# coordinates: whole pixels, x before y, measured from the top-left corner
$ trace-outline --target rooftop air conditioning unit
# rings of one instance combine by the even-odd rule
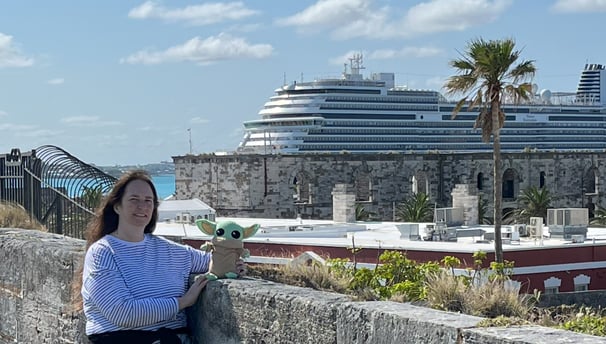
[[[436,223],[444,223],[448,226],[459,226],[463,225],[464,221],[464,217],[463,208],[456,208],[436,208],[435,211],[435,219],[434,219]]]
[[[529,236],[532,237],[536,238],[538,237],[542,237],[543,233],[543,218],[541,217],[530,217],[528,226],[526,226],[526,230]]]
[[[529,236],[529,235],[526,228],[526,224],[514,224],[513,227],[513,231],[518,233],[520,237],[525,237]]]

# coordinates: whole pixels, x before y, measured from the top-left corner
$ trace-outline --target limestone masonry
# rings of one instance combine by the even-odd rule
[[[478,196],[492,204],[493,164],[492,153],[461,154],[344,154],[276,155],[216,155],[212,154],[175,156],[176,199],[199,198],[217,210],[218,216],[231,216],[277,218],[295,218],[300,214],[302,218],[331,219],[333,210],[333,188],[339,184],[350,184],[356,193],[355,202],[363,205],[365,210],[375,212],[384,220],[393,220],[393,207],[416,192],[425,192],[438,207],[451,207],[456,184],[467,184],[465,191],[471,196]],[[594,207],[604,204],[604,177],[606,153],[563,152],[553,153],[527,152],[502,154],[502,160],[504,208],[516,208],[516,198],[521,191],[531,186],[546,187],[555,197],[554,207]]]

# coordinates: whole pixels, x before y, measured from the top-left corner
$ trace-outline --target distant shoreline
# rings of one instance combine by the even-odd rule
[[[159,163],[140,165],[126,165],[104,166],[95,166],[100,170],[114,177],[118,178],[127,171],[138,169],[144,170],[148,172],[151,176],[174,176],[175,171],[173,162],[163,162]]]

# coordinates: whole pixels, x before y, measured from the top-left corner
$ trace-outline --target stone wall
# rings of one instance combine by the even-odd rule
[[[472,184],[477,191],[477,196],[492,203],[493,160],[491,153],[413,154],[339,154],[281,155],[215,155],[211,154],[180,156],[174,157],[176,181],[176,199],[200,198],[218,211],[218,216],[262,217],[269,218],[295,218],[300,213],[303,218],[332,219],[332,190],[336,184],[348,184],[367,193],[370,185],[370,197],[361,200],[365,210],[377,213],[384,220],[392,220],[394,206],[409,197],[413,191],[412,179],[424,181],[415,190],[426,192],[439,207],[452,207],[452,194],[457,184]],[[590,201],[594,204],[604,204],[605,196],[599,189],[604,185],[606,153],[554,153],[525,152],[502,154],[502,169],[511,181],[512,193],[516,196],[523,190],[531,186],[540,186],[542,182],[555,197],[554,207],[583,207]],[[303,203],[293,201],[293,180],[303,175],[309,184],[311,202]],[[516,207],[515,197],[505,199],[504,208]],[[592,193],[587,188],[592,185],[598,188]]]
[[[10,229],[0,229],[0,343],[82,343],[84,324],[81,314],[73,312],[71,308],[71,284],[74,268],[82,258],[84,247],[84,241],[32,230]]]
[[[257,343],[392,344],[420,343],[431,344],[455,343],[460,344],[503,343],[513,344],[532,343],[606,343],[606,339],[554,329],[535,326],[484,328],[476,327],[483,318],[433,310],[408,304],[389,302],[352,302],[347,296],[284,285],[256,279],[210,281],[196,305],[188,310],[189,321],[196,343],[205,344]],[[83,332],[84,322],[82,315],[70,311],[70,285],[76,263],[82,259],[84,242],[51,234],[17,229],[0,229],[0,282],[0,344],[17,343],[87,343]]]

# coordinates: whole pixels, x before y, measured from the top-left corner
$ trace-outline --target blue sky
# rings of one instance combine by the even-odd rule
[[[423,1],[335,0],[306,1],[258,0],[242,2],[164,1],[64,1],[0,0],[0,153],[8,153],[12,147],[27,151],[46,144],[59,146],[83,161],[99,165],[140,164],[171,160],[172,156],[188,154],[190,150],[189,135],[191,129],[191,152],[234,151],[243,135],[242,121],[258,118],[258,112],[276,88],[287,82],[340,75],[348,56],[356,52],[364,53],[365,74],[376,72],[395,72],[396,84],[425,89],[440,89],[445,79],[454,73],[448,63],[474,38],[495,39],[514,38],[523,58],[534,60],[539,72],[534,81],[540,88],[555,91],[572,91],[576,89],[579,73],[585,63],[606,63],[605,24],[606,0],[543,0],[539,1],[481,0],[431,0]]]

